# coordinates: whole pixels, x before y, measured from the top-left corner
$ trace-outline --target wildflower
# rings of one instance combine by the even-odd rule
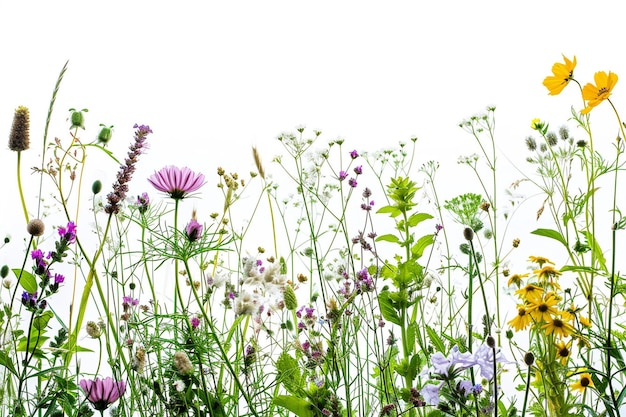
[[[192,218],[185,228],[185,234],[189,242],[194,242],[198,240],[202,235],[203,226],[197,222],[195,215],[195,209],[192,214]]]
[[[356,179],[352,178],[350,178],[348,182],[349,186],[353,188],[356,188],[358,184]]]
[[[186,353],[182,351],[179,351],[175,353],[173,358],[174,366],[179,374],[184,375],[188,375],[193,373],[193,366],[189,358]]]
[[[102,329],[96,323],[92,321],[88,321],[86,325],[86,331],[88,335],[92,338],[96,339],[100,337],[102,334]]]
[[[60,237],[66,241],[68,243],[74,243],[76,238],[76,227],[75,223],[70,221],[69,223],[68,221],[67,227],[59,227],[58,226],[57,231]]]
[[[85,393],[88,399],[96,410],[103,411],[120,398],[126,390],[126,385],[124,381],[116,381],[109,377],[103,379],[97,378],[94,380],[88,380],[84,379],[79,382],[79,384]]]
[[[522,281],[522,279],[528,277],[528,276],[527,272],[526,274],[514,274],[509,278],[508,282],[508,286],[514,285],[520,288]]]
[[[141,214],[145,214],[148,208],[150,203],[150,199],[148,194],[147,192],[143,192],[140,196],[137,196],[137,199],[135,204],[138,206],[138,209]]]
[[[540,298],[543,292],[543,288],[533,284],[528,284],[524,287],[514,292],[517,294],[524,300],[531,301]]]
[[[10,150],[18,152],[28,150],[30,145],[29,130],[30,125],[29,112],[29,108],[22,106],[20,106],[15,110],[13,122],[9,137],[9,143],[8,145]]]
[[[346,171],[342,170],[339,173],[338,177],[339,181],[342,181],[346,179],[348,175]]]
[[[30,235],[34,237],[43,235],[43,234],[45,230],[45,225],[42,220],[38,219],[31,219],[27,225],[27,231]]]
[[[177,200],[185,198],[189,194],[197,190],[204,185],[205,176],[200,173],[196,173],[187,167],[180,168],[173,166],[166,166],[148,178],[148,180],[157,190],[169,194],[170,198]]]
[[[603,71],[595,72],[594,79],[596,85],[588,83],[583,87],[582,92],[583,99],[587,102],[587,106],[580,112],[583,114],[589,113],[592,109],[610,96],[613,88],[618,80],[618,76],[611,72],[607,73]]]
[[[516,317],[508,322],[509,325],[517,331],[525,330],[531,323],[531,317],[529,313],[524,305],[518,305],[518,313]]]
[[[559,312],[555,307],[559,300],[554,293],[550,293],[542,299],[533,299],[529,304],[529,308],[531,316],[536,322],[545,322],[549,321],[552,315],[557,315]]]
[[[126,198],[126,194],[128,190],[128,184],[132,178],[132,176],[136,169],[136,165],[139,156],[143,153],[146,146],[147,135],[153,132],[148,125],[139,125],[135,124],[133,128],[137,129],[134,136],[134,141],[130,148],[124,163],[118,172],[116,181],[113,185],[113,190],[107,196],[108,203],[105,207],[105,212],[109,214],[117,214],[120,209],[119,203]]]
[[[362,173],[362,165],[361,165],[354,167],[354,171],[356,175],[361,175]]]
[[[549,91],[549,95],[558,95],[573,78],[573,72],[576,65],[576,58],[574,55],[573,61],[563,56],[565,63],[555,63],[552,68],[553,76],[548,76],[544,79],[543,84]]]
[[[529,259],[529,261],[534,263],[538,263],[540,268],[544,265],[542,264],[548,263],[554,265],[554,263],[547,258],[539,256],[530,256]]]
[[[181,392],[185,390],[186,386],[183,380],[177,380],[173,382],[173,385],[175,389],[177,392]]]
[[[547,323],[541,327],[546,330],[546,334],[553,334],[558,337],[563,338],[567,337],[575,331],[573,327],[561,318],[559,317],[551,317]]]
[[[556,353],[557,357],[561,363],[562,365],[566,365],[568,359],[571,353],[571,346],[572,342],[565,343],[565,341],[561,340],[559,340],[556,344]]]
[[[548,265],[544,265],[541,269],[532,271],[537,275],[539,279],[543,281],[543,282],[556,288],[560,288],[554,280],[557,277],[561,275],[561,272],[556,269],[552,266]]]
[[[546,128],[546,127],[545,123],[540,120],[539,118],[536,118],[531,121],[531,126],[530,126],[533,130],[542,131]]]
[[[427,405],[438,406],[440,399],[439,391],[443,384],[443,381],[438,384],[431,384],[431,383],[424,385],[420,391]]]
[[[190,319],[190,323],[192,327],[193,330],[197,329],[200,325],[200,319],[196,316],[195,316]]]
[[[580,324],[584,326],[585,327],[590,328],[591,326],[591,321],[587,318],[583,316],[579,316],[579,318]]]
[[[594,383],[593,383],[591,375],[588,373],[583,373],[579,374],[579,379],[575,383],[571,385],[572,390],[577,390],[582,393],[589,387],[594,387]]]
[[[481,375],[488,380],[491,380],[494,376],[494,363],[511,363],[506,358],[500,349],[495,349],[486,344],[482,344],[475,352],[473,356],[476,364],[480,367]]]
[[[355,150],[354,150],[350,152],[350,156],[353,160],[354,159],[358,158],[359,155],[357,151]]]

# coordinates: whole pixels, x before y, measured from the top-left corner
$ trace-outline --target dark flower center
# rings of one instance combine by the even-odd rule
[[[547,304],[543,303],[538,306],[538,310],[543,313],[545,313],[549,308]]]
[[[585,376],[581,378],[580,383],[581,386],[585,387],[585,388],[589,386],[591,381],[590,380],[588,377]]]

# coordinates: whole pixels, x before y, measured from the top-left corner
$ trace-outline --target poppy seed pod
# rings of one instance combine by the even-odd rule
[[[468,241],[472,241],[474,236],[474,232],[471,227],[466,227],[463,231],[463,235],[466,240]]]
[[[531,366],[533,365],[534,361],[534,356],[532,352],[527,352],[524,356],[524,361],[526,365]]]
[[[100,180],[97,180],[93,182],[92,187],[92,191],[94,195],[96,195],[100,192],[102,188],[102,184]]]
[[[29,131],[30,124],[29,109],[23,106],[19,106],[15,111],[13,122],[9,138],[9,149],[17,152],[29,149],[30,144]]]

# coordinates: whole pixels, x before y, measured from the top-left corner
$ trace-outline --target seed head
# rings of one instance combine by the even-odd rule
[[[27,231],[31,236],[35,237],[43,235],[43,234],[45,230],[45,225],[42,220],[38,219],[32,219],[27,225]]]
[[[524,361],[526,365],[531,366],[533,365],[534,361],[534,356],[532,352],[527,352],[524,356]]]
[[[466,227],[463,231],[463,235],[466,240],[468,241],[472,241],[474,236],[474,232],[471,227]]]
[[[19,106],[15,111],[13,122],[9,138],[9,149],[17,152],[29,149],[30,144],[29,131],[30,124],[29,113],[29,109],[23,106]]]

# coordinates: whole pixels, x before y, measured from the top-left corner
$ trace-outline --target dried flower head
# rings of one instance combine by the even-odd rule
[[[27,225],[27,231],[31,236],[35,237],[43,235],[45,230],[45,225],[42,220],[38,219],[31,219]]]
[[[88,321],[86,325],[86,331],[88,335],[92,338],[96,339],[99,338],[102,334],[102,329],[96,323],[92,321]]]
[[[194,370],[191,362],[187,354],[183,351],[179,351],[174,354],[173,360],[174,366],[177,372],[182,375],[187,375],[192,374]]]
[[[15,111],[13,122],[9,138],[9,150],[20,152],[29,149],[30,143],[29,130],[30,126],[29,109],[23,106],[19,106]]]

